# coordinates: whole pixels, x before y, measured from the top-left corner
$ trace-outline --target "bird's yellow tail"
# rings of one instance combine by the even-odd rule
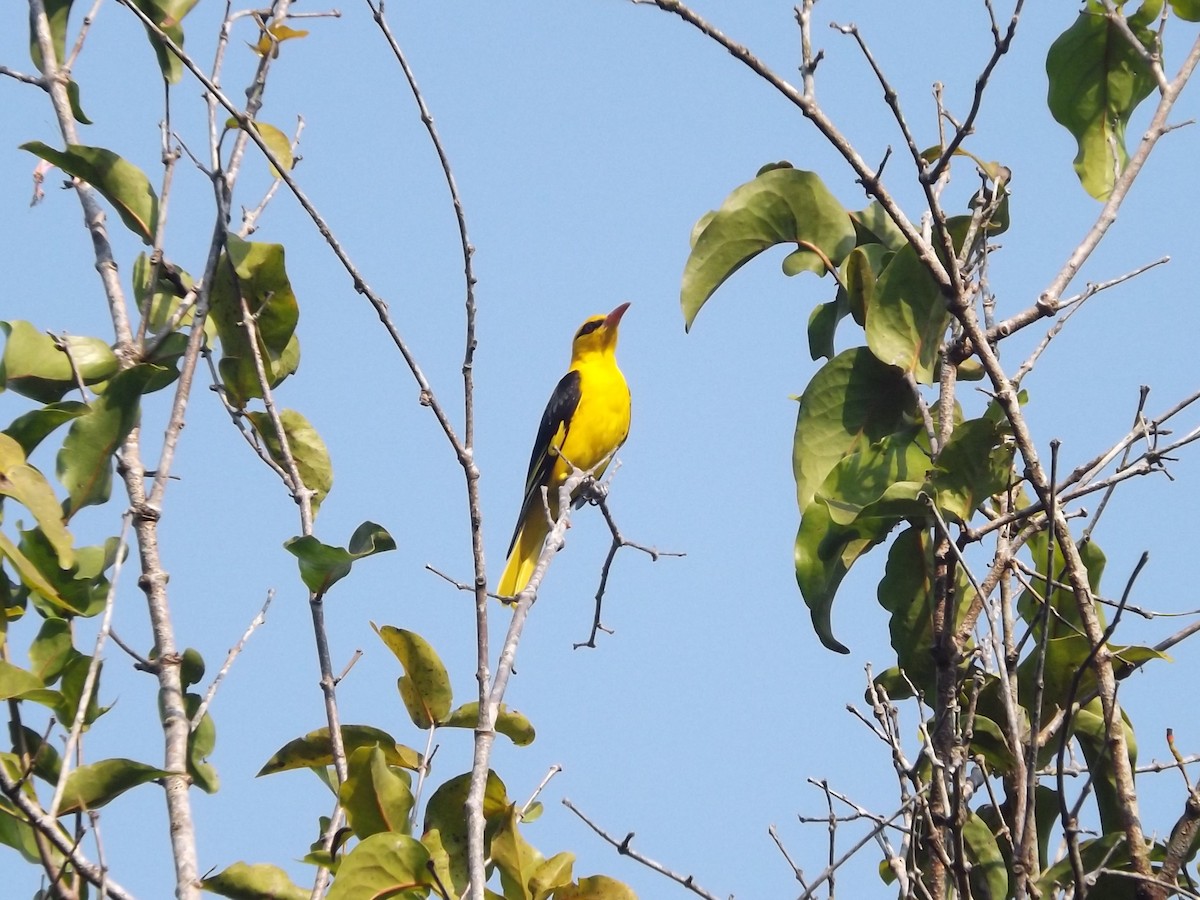
[[[548,531],[545,509],[540,505],[529,511],[513,544],[496,592],[502,596],[515,596],[526,587],[534,571]]]

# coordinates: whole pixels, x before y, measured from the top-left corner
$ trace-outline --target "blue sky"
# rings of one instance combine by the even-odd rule
[[[844,709],[861,703],[865,665],[888,666],[887,621],[874,596],[884,556],[869,555],[844,583],[833,611],[834,631],[853,653],[833,656],[814,639],[790,562],[797,518],[790,460],[796,396],[815,371],[804,332],[810,310],[833,295],[830,282],[782,276],[773,252],[735,274],[684,335],[677,291],[693,222],[769,160],[817,171],[848,209],[866,205],[852,174],[793,107],[717,46],[669,15],[619,0],[391,5],[390,21],[415,70],[453,164],[475,248],[478,280],[477,429],[489,571],[497,577],[520,500],[529,448],[546,396],[567,365],[570,335],[584,318],[630,300],[618,354],[634,395],[634,420],[610,501],[628,538],[688,556],[652,562],[631,550],[616,559],[603,618],[616,632],[593,650],[571,650],[587,633],[607,538],[598,514],[578,515],[531,616],[507,699],[536,724],[538,741],[519,751],[500,743],[495,765],[513,798],[526,798],[552,764],[565,766],[543,795],[547,813],[525,833],[543,853],[577,852],[576,874],[611,873],[650,898],[681,891],[603,845],[558,802],[565,795],[606,829],[721,896],[783,896],[797,887],[766,831],[771,823],[810,876],[825,865],[825,828],[798,824],[796,814],[823,815],[824,798],[804,780],[824,777],[868,808],[891,814],[898,802],[886,751]],[[255,238],[283,243],[301,310],[302,367],[276,395],[320,429],[334,460],[336,483],[317,520],[317,537],[341,545],[365,518],[387,526],[400,548],[363,564],[331,594],[327,614],[335,669],[366,652],[338,692],[344,722],[370,722],[419,747],[393,687],[400,667],[369,629],[371,620],[424,634],[450,667],[458,702],[474,695],[471,601],[425,570],[426,564],[468,580],[471,550],[460,470],[396,351],[294,200],[280,192]],[[179,643],[201,650],[213,674],[272,588],[277,600],[215,699],[221,791],[194,797],[203,870],[242,860],[283,864],[298,881],[309,876],[298,862],[331,802],[307,772],[252,778],[278,746],[324,723],[306,596],[283,542],[300,528],[286,491],[246,448],[207,389],[193,397],[161,528]],[[462,275],[453,215],[435,158],[394,60],[365,7],[351,0],[340,18],[307,20],[310,37],[284,45],[260,118],[290,132],[299,114],[306,122],[296,176],[392,312],[439,396],[461,422]],[[1191,223],[1197,141],[1193,126],[1165,137],[1107,240],[1078,281],[1109,279],[1169,253],[1172,263],[1090,301],[1028,380],[1030,420],[1042,447],[1058,437],[1067,468],[1109,446],[1129,429],[1140,383],[1152,386],[1149,410],[1162,410],[1196,387],[1194,277],[1200,254]],[[920,202],[878,86],[853,42],[824,24],[855,21],[897,89],[920,143],[937,142],[930,84],[944,82],[948,107],[962,115],[991,42],[983,9],[953,0],[906,5],[903,17],[868,2],[825,0],[817,6],[818,98],[869,161],[893,147],[888,184],[916,219]],[[1076,14],[1071,4],[1030,4],[1011,55],[1001,63],[968,150],[1013,169],[1012,225],[990,267],[1001,311],[1024,309],[1047,285],[1099,211],[1071,173],[1074,143],[1045,110],[1045,50]],[[33,158],[15,147],[28,139],[60,145],[49,103],[37,89],[1,78],[0,200],[6,261],[0,318],[33,320],[40,328],[112,337],[76,199],[50,178],[42,205],[28,208]],[[1197,607],[1188,565],[1200,479],[1187,451],[1166,478],[1144,479],[1118,494],[1095,536],[1110,558],[1105,593],[1117,596],[1142,549],[1152,553],[1132,602],[1176,614]],[[143,30],[121,6],[104,4],[75,73],[92,124],[81,139],[117,151],[157,178],[161,92]],[[171,876],[160,796],[149,786],[103,811],[104,845],[116,877],[141,896],[164,896]],[[88,757],[129,756],[156,763],[161,752],[150,681],[110,647],[101,700],[116,705],[84,742]],[[1200,750],[1194,715],[1175,703],[1200,677],[1194,651],[1184,644],[1173,663],[1130,679],[1122,689],[1147,759],[1164,756],[1163,729],[1171,725],[1184,752]],[[792,81],[797,78],[799,38],[789,3],[696,2],[697,9]],[[199,273],[213,216],[205,177],[182,161],[171,200],[168,256]],[[172,126],[195,153],[204,150],[205,118],[198,85],[188,79],[172,90]],[[1178,778],[1143,778],[1146,830],[1165,833],[1183,803]],[[0,63],[28,72],[24,9],[13,3],[0,14]],[[115,628],[138,648],[148,643],[142,597],[130,576],[121,581]],[[187,18],[187,45],[207,67],[222,4],[206,0]],[[237,97],[253,64],[249,22],[236,29],[222,83]],[[469,734],[444,735],[433,775],[437,783],[469,767]],[[846,895],[882,894],[871,850],[838,879]],[[118,501],[76,519],[87,540],[117,533],[122,506]],[[1191,620],[1129,618],[1124,641],[1154,642]],[[265,164],[251,157],[235,203],[253,207],[268,182]],[[125,283],[140,245],[113,219],[110,226]],[[31,870],[2,853],[0,881],[32,895]],[[947,206],[960,210],[977,183],[971,165],[958,168]],[[162,394],[144,414],[148,459],[166,420]],[[1043,332],[1035,327],[1005,346],[1005,360],[1020,360]],[[1176,62],[1192,27],[1172,22],[1168,54]],[[5,422],[29,406],[10,392],[0,397]],[[1194,90],[1176,109],[1177,123],[1198,115]],[[496,644],[506,618],[493,610]]]

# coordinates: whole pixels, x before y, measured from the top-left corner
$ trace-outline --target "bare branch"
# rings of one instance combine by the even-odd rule
[[[682,557],[687,554],[680,552],[661,551],[628,540],[623,537],[607,505],[607,484],[619,466],[619,461],[614,464],[604,485],[597,485],[588,500],[599,507],[612,536],[612,542],[601,570],[601,576],[595,599],[595,610],[591,633],[586,641],[573,644],[573,649],[579,649],[583,647],[595,648],[596,635],[601,631],[612,635],[612,630],[604,626],[601,621],[602,604],[611,567],[617,552],[623,547],[630,547],[641,551],[649,555],[653,562],[664,556]]]
[[[982,99],[993,72],[1001,59],[1008,51],[1014,38],[1024,0],[1017,0],[1014,10],[1004,35],[1000,34],[991,5],[989,0],[986,4],[990,19],[994,45],[993,51],[983,70],[976,80],[971,109],[962,124],[956,126],[955,135],[944,148],[939,158],[922,177],[931,182],[936,182],[941,176],[964,139],[973,132],[973,126],[982,105]]]
[[[32,76],[12,69],[7,66],[0,65],[0,76],[4,76],[9,77],[21,82],[47,90],[46,84],[44,78],[39,76]]]
[[[234,647],[230,649],[224,662],[190,721],[190,726],[193,731],[199,726],[211,703],[221,683],[230,670],[235,660],[240,654],[254,631],[266,621],[266,614],[275,596],[274,588],[267,591],[266,600],[258,613],[246,629]]]
[[[666,877],[707,900],[722,900],[718,896],[705,889],[697,883],[692,875],[685,876],[675,872],[662,864],[646,856],[633,848],[631,843],[635,835],[631,831],[621,840],[617,840],[597,825],[583,813],[568,799],[564,798],[561,802],[605,841],[614,847],[620,855],[627,856]]]

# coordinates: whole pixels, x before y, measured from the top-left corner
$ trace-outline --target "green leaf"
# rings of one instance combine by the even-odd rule
[[[284,132],[274,126],[255,119],[253,124],[269,149],[283,164],[284,170],[291,171],[294,163],[291,146],[291,140]],[[234,130],[240,129],[241,125],[236,118],[230,117],[225,121],[225,127]],[[279,178],[279,171],[272,162],[269,167],[273,177]],[[284,26],[274,26],[279,28]]]
[[[81,124],[89,125],[93,123],[84,112],[81,105],[80,90],[78,83],[72,79],[68,79],[66,86],[68,99],[73,118]]]
[[[950,320],[950,315],[937,283],[910,244],[896,252],[883,269],[870,296],[870,304],[866,311],[866,335],[869,348],[880,361],[895,366],[912,375],[919,383],[930,384],[935,381],[935,368],[943,337]]]
[[[576,884],[559,888],[553,894],[554,900],[638,900],[633,890],[623,883],[607,876],[596,875],[580,879]]]
[[[286,272],[284,245],[244,241],[231,233],[226,236],[226,250],[219,265],[212,292],[210,314],[216,326],[222,349],[219,371],[231,401],[241,408],[247,399],[263,396],[254,355],[244,324],[243,301],[256,326],[258,350],[270,386],[274,387],[295,370],[299,357],[299,345],[294,334],[299,314],[297,301]]]
[[[335,583],[349,574],[352,565],[356,560],[382,552],[393,550],[397,547],[389,533],[379,525],[368,521],[359,526],[351,537],[348,549],[323,544],[311,535],[290,538],[283,547],[298,558],[302,580],[312,592],[323,595]]]
[[[932,466],[925,434],[921,426],[913,426],[884,437],[868,446],[846,456],[834,466],[814,498],[814,505],[824,503],[828,508],[830,520],[837,525],[850,525],[871,506],[876,515],[890,513],[898,518],[905,515],[921,516],[926,508],[917,499],[923,489],[925,479]]]
[[[256,775],[261,776],[289,770],[332,765],[333,760],[328,727],[322,727],[288,743],[273,755]],[[341,729],[344,747],[348,757],[360,748],[379,745],[388,765],[415,770],[421,765],[421,755],[411,748],[396,743],[392,737],[382,730],[367,725],[343,725]]]
[[[1046,69],[1049,79],[1048,105],[1054,118],[1074,136],[1079,147],[1073,164],[1085,190],[1098,200],[1107,200],[1117,176],[1127,166],[1128,154],[1125,144],[1125,131],[1132,112],[1155,88],[1156,82],[1148,65],[1117,26],[1110,22],[1098,0],[1090,0],[1073,25],[1055,40],[1047,54]],[[1146,26],[1130,19],[1130,28],[1146,49],[1154,53],[1154,35]]]
[[[803,512],[795,547],[796,578],[820,639],[831,650],[848,652],[831,634],[830,609],[838,587],[851,566],[865,553],[881,542],[894,527],[905,519],[917,521],[927,517],[924,480],[930,465],[925,435],[921,427],[912,427],[887,436],[845,457],[833,467],[810,505]]]
[[[64,151],[56,150],[41,142],[33,141],[21,145],[20,149],[24,149],[57,166],[65,172],[90,184],[115,208],[126,226],[148,244],[153,244],[158,216],[158,199],[148,179],[142,170],[113,152],[103,148],[74,144],[69,144]]]
[[[44,5],[50,32],[51,40],[57,63],[61,65],[66,59],[66,33],[69,15],[73,0],[45,0]],[[32,14],[30,20],[30,53],[32,61],[39,72],[46,75],[46,68],[39,41],[34,28],[35,23]]]
[[[74,563],[73,538],[63,523],[61,508],[52,488],[41,473],[26,462],[24,452],[18,443],[8,435],[0,434],[0,496],[8,496],[25,506],[33,515],[42,533],[53,549],[59,566],[68,567]]]
[[[290,409],[284,409],[278,414],[289,449],[305,487],[314,492],[311,500],[314,516],[333,485],[333,469],[327,448],[317,431],[301,413]],[[282,446],[270,416],[265,412],[247,412],[247,416],[272,458],[286,469]]]
[[[452,702],[452,693],[448,672],[434,649],[419,634],[391,626],[380,627],[371,622],[376,633],[404,667],[405,673],[398,681],[399,692],[412,721],[419,729],[427,729],[441,723],[449,714]]]
[[[0,322],[0,328],[6,335],[5,349],[0,368],[3,384],[18,393],[42,403],[54,403],[77,387],[76,371],[84,383],[89,385],[107,380],[118,371],[118,359],[106,343],[96,338],[67,335],[57,340],[25,321]]]
[[[73,646],[70,626],[66,619],[52,617],[44,620],[37,636],[29,646],[29,659],[34,675],[46,684],[51,684],[59,678],[68,663],[77,652]]]
[[[389,765],[386,757],[379,745],[358,747],[349,757],[349,776],[339,790],[339,799],[347,814],[349,824],[358,838],[362,839],[381,832],[409,833],[409,819],[414,803],[410,779],[407,772]]]
[[[98,809],[133,787],[168,776],[170,772],[128,759],[113,758],[78,767],[69,773],[64,789],[62,804],[59,811],[60,816],[82,811]]]
[[[841,267],[842,280],[844,285],[848,310],[858,325],[865,325],[867,309],[872,305],[879,275],[895,255],[881,244],[867,244],[855,248],[846,258]]]
[[[991,772],[1008,775],[1013,771],[1015,761],[1004,730],[996,721],[977,713],[974,719],[973,732],[969,748],[971,756],[982,755]]]
[[[185,15],[194,7],[198,0],[131,0],[132,4],[143,11],[170,39],[175,45],[182,49],[184,44],[184,35],[181,23]],[[182,77],[183,65],[162,40],[147,27],[147,35],[155,52],[163,78],[168,84],[178,84]]]
[[[234,900],[308,900],[311,892],[294,884],[283,870],[271,864],[249,864],[239,861],[216,874],[201,880],[201,889]]]
[[[810,357],[815,361],[822,358],[831,359],[835,353],[834,337],[838,323],[848,312],[843,293],[840,290],[835,300],[820,304],[815,307],[808,320],[807,331]]]
[[[17,754],[28,754],[33,760],[33,773],[48,784],[57,784],[61,771],[61,758],[57,750],[51,743],[43,740],[41,735],[26,726],[18,727],[10,720],[9,729],[12,738],[13,752]]]
[[[439,787],[429,799],[425,812],[422,843],[427,847],[438,878],[456,897],[463,894],[469,880],[467,866],[467,821],[463,812],[470,784],[470,772],[452,778]],[[485,852],[489,851],[491,838],[502,824],[509,806],[505,786],[496,774],[489,770],[483,800],[483,812],[485,820]]]
[[[75,616],[90,617],[100,612],[105,604],[110,584],[104,574],[113,564],[120,549],[118,538],[109,538],[104,545],[79,548],[75,551],[75,561],[68,567],[60,566],[53,548],[39,528],[22,532],[20,551],[28,563],[36,567],[45,582],[44,586],[28,585],[34,603],[44,615],[70,617]]]
[[[1102,867],[1112,870],[1128,870],[1130,859],[1123,829],[1104,834],[1101,838],[1082,841],[1080,845],[1080,854],[1085,872],[1093,872]],[[1109,900],[1134,900],[1137,881],[1131,878],[1116,877],[1105,874],[1100,876],[1088,891],[1088,896]],[[1052,897],[1060,894],[1055,888],[1067,888],[1073,886],[1073,875],[1070,857],[1063,859],[1043,872],[1037,883],[1041,896]]]
[[[205,673],[206,665],[200,652],[194,648],[187,647],[182,655],[180,666],[181,685],[184,690],[199,683]]]
[[[733,191],[719,209],[703,218],[693,233],[693,246],[684,270],[680,297],[686,326],[689,330],[699,310],[722,283],[743,265],[767,248],[783,243],[793,243],[810,252],[815,246],[836,266],[854,245],[854,229],[847,213],[815,174],[787,167],[771,169]],[[794,258],[790,266],[808,269],[811,257],[800,263]]]
[[[532,743],[536,736],[535,730],[530,721],[522,713],[508,708],[505,704],[500,704],[494,728],[499,733],[506,736],[517,746],[525,746]],[[470,701],[458,707],[439,724],[445,727],[453,727],[473,729],[478,725],[478,701]]]
[[[856,231],[856,243],[860,246],[881,245],[888,250],[897,251],[908,244],[906,238],[877,201],[872,201],[867,207],[860,211],[849,213]]]
[[[1083,629],[1073,591],[1065,585],[1065,564],[1060,550],[1055,543],[1049,578],[1053,586],[1048,597],[1052,611],[1050,632],[1051,638],[1061,635],[1074,636],[1082,634]],[[1036,625],[1034,635],[1040,637],[1042,612],[1039,597],[1046,597],[1046,585],[1049,538],[1044,531],[1030,538],[1026,545],[1038,575],[1031,586],[1038,592],[1027,589],[1018,598],[1017,611],[1027,623]],[[1099,593],[1100,584],[1106,564],[1106,555],[1093,539],[1076,545],[1088,575],[1089,585],[1094,593]],[[1103,607],[1097,607],[1100,624],[1104,625]]]
[[[60,482],[68,489],[68,499],[64,505],[64,517],[68,519],[85,506],[106,502],[111,493],[113,460],[115,452],[139,420],[141,396],[150,380],[161,371],[156,365],[140,364],[120,372],[111,378],[103,394],[89,404],[90,410],[73,421],[57,458],[57,471]]]
[[[0,531],[0,556],[8,559],[16,570],[24,587],[41,595],[51,602],[63,608],[68,608],[68,604],[34,562],[28,558],[20,548],[13,543]]]
[[[85,413],[89,408],[87,404],[79,401],[64,401],[50,404],[26,413],[13,420],[3,433],[17,441],[26,456],[30,455],[45,438],[63,424]]]
[[[840,653],[848,653],[849,649],[833,636],[830,615],[833,599],[839,585],[854,562],[871,548],[882,542],[895,523],[895,519],[877,519],[861,517],[850,525],[838,526],[831,519],[825,504],[815,503],[803,514],[795,545],[796,580],[805,602],[809,609],[815,633],[826,647]]]
[[[92,663],[92,657],[80,653],[73,656],[64,669],[60,682],[60,695],[57,702],[46,703],[54,709],[63,723],[73,722],[84,699],[84,690],[89,669]],[[89,726],[108,711],[109,707],[100,707],[97,700],[103,667],[102,661],[97,668],[90,696],[87,699],[87,708],[83,718],[83,725]]]
[[[1200,20],[1200,0],[1170,0],[1170,5],[1173,12],[1182,19],[1195,22]]]
[[[0,802],[0,844],[6,845],[18,851],[25,861],[41,867],[43,862],[38,841],[32,828],[19,815],[13,815],[6,810],[4,803]],[[62,862],[62,855],[51,847],[52,865],[57,868]],[[13,778],[19,778],[21,772],[19,766]]]
[[[934,592],[933,551],[928,530],[914,525],[901,532],[890,547],[883,577],[878,584],[877,598],[880,605],[891,614],[889,622],[891,644],[897,655],[897,664],[914,684],[921,687],[931,684],[933,679],[932,638],[932,607]]]
[[[798,506],[803,514],[829,473],[844,457],[918,420],[915,401],[899,370],[881,363],[864,347],[843,352],[825,364],[810,381],[801,398],[793,451],[793,464],[797,485]]]
[[[930,480],[930,490],[940,510],[948,517],[960,522],[967,522],[971,516],[988,498],[1005,490],[1014,478],[1012,468],[1015,445],[1007,440],[1008,430],[1006,423],[1002,424],[985,417],[958,424],[939,456]]]
[[[970,876],[973,897],[977,900],[1005,900],[1008,896],[1008,876],[1006,863],[996,838],[988,824],[977,814],[971,813],[964,824],[962,833],[971,867]]]
[[[19,698],[31,691],[39,690],[45,687],[43,681],[34,674],[0,658],[0,699],[8,699]]]
[[[216,735],[215,722],[206,710],[197,726],[188,735],[187,771],[194,785],[210,794],[216,793],[220,785],[220,780],[216,768],[207,761],[215,749]],[[187,692],[184,697],[185,703],[185,712],[189,720],[194,719],[202,701],[199,695]]]
[[[327,900],[368,900],[387,897],[391,900],[422,900],[428,896],[432,885],[427,867],[431,856],[422,843],[407,835],[387,832],[373,835],[363,840],[341,861],[332,887],[327,896]]]
[[[840,265],[840,284],[834,300],[817,306],[810,316],[808,324],[809,353],[812,359],[832,358],[835,352],[834,339],[836,329],[841,320],[849,313],[857,324],[864,325],[866,309],[872,299],[878,274],[894,254],[879,243],[870,243],[855,248]]]

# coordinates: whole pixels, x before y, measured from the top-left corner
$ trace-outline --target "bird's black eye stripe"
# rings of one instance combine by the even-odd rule
[[[584,324],[579,330],[576,335],[576,339],[594,331],[601,326],[604,320],[597,319],[599,320],[590,321]]]

